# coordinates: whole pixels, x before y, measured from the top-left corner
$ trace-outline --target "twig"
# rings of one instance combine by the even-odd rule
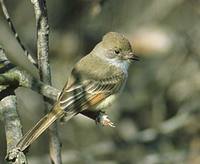
[[[25,71],[21,70],[16,67],[17,68],[14,68],[9,71],[2,74],[0,74],[0,86],[6,85],[10,85],[11,86],[14,84],[18,84],[17,88],[19,86],[28,88],[32,89],[32,90],[37,92],[50,99],[55,101],[57,97],[57,96],[60,92],[59,90],[49,85],[47,85],[33,77]]]
[[[7,96],[7,97],[0,101],[0,108],[1,112],[0,113],[2,113],[5,126],[6,139],[7,143],[7,155],[6,159],[11,163],[16,164],[23,164],[27,163],[27,161],[25,156],[21,151],[20,153],[15,150],[15,146],[20,139],[22,138],[22,134],[21,125],[18,114],[16,108],[16,96]]]
[[[0,86],[12,86],[12,85],[17,83],[19,85],[16,87],[20,87],[18,86],[29,88],[41,94],[46,97],[55,101],[56,100],[58,95],[60,92],[59,90],[55,88],[40,81],[31,75],[26,71],[16,66],[10,62],[6,56],[5,51],[0,46],[0,62],[2,66],[0,68]],[[1,93],[1,89],[0,91]]]
[[[37,62],[35,60],[25,47],[20,38],[17,32],[16,31],[11,19],[9,15],[8,11],[4,2],[4,0],[0,0],[1,5],[3,13],[8,23],[10,28],[19,44],[23,50],[25,54],[29,60],[33,65],[37,66]]]
[[[44,0],[31,0],[32,4],[33,4],[35,13],[37,28],[37,47],[38,67],[41,81],[47,84],[51,85],[51,77],[49,63],[48,59],[48,55],[49,45],[48,47],[49,39],[49,28],[47,14],[46,1]],[[53,124],[49,129],[50,147],[50,156],[52,163],[59,164],[62,162],[61,159],[61,154],[60,141],[58,136],[57,127],[57,123]]]

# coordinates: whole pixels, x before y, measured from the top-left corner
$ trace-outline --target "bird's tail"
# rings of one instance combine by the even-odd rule
[[[18,143],[16,146],[17,149],[21,151],[23,151],[37,139],[47,128],[59,118],[62,117],[63,113],[63,111],[61,110],[55,110],[56,107],[54,107],[54,108],[51,112],[47,114],[39,121],[38,122],[33,128],[28,131]]]

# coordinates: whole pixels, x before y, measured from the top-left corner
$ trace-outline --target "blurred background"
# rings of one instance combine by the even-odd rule
[[[62,143],[62,153],[63,163],[78,164],[200,164],[200,78],[199,74],[200,68],[200,0],[194,0],[114,0],[56,0],[48,0],[47,3],[50,28],[50,61],[53,85],[57,88],[62,88],[73,65],[83,56],[92,50],[95,44],[100,41],[103,35],[110,31],[116,31],[124,34],[130,40],[134,50],[140,58],[140,62],[136,62],[131,65],[128,82],[120,98],[108,111],[109,116],[116,123],[116,128],[110,128],[98,126],[91,120],[80,115],[66,123],[59,125],[59,132]],[[36,55],[36,31],[33,7],[30,1],[7,0],[6,4],[14,24],[27,49]],[[44,106],[41,95],[27,89],[19,88],[16,92],[18,100],[18,109],[22,122],[24,133],[40,119],[44,112]],[[23,53],[10,31],[8,25],[0,10],[0,43],[12,60],[18,65],[23,66],[37,77],[37,72],[28,64],[24,60]],[[49,163],[47,134],[45,133],[29,149],[28,158],[30,164]],[[1,122],[0,127],[0,163],[3,163],[6,151],[4,127]]]

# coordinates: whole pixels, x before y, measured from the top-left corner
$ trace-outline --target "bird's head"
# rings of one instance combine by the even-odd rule
[[[123,35],[116,32],[110,32],[104,35],[102,40],[97,47],[98,51],[100,56],[109,60],[125,61],[128,61],[139,60],[137,56],[134,53],[131,46],[129,41]]]

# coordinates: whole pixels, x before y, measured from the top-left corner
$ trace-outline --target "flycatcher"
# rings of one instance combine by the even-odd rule
[[[97,44],[91,52],[80,60],[74,67],[60,95],[54,105],[50,113],[46,114],[31,130],[26,133],[16,146],[17,150],[23,151],[34,141],[54,122],[58,119],[64,117],[68,120],[77,114],[81,113],[91,118],[95,119],[99,112],[113,102],[122,90],[126,82],[128,75],[128,69],[130,62],[134,60],[138,60],[138,58],[133,52],[130,44],[128,40],[121,34],[114,32],[108,32],[103,38],[101,42]],[[104,117],[99,120],[103,125],[114,126],[112,122],[106,117]]]

